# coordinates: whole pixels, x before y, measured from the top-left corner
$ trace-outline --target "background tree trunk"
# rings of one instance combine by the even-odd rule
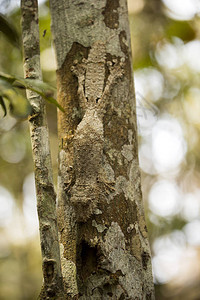
[[[29,122],[34,163],[34,169],[36,189],[37,199],[37,207],[39,222],[40,237],[42,258],[42,265],[44,282],[42,290],[40,295],[40,299],[63,299],[63,284],[61,270],[60,252],[59,248],[57,222],[56,209],[56,195],[54,191],[52,166],[51,161],[49,141],[49,136],[46,115],[46,107],[43,99],[35,92],[27,90],[27,97],[31,104],[32,108],[32,113],[29,118]],[[38,19],[38,5],[37,0],[27,1],[23,0],[21,1],[22,23],[22,32],[24,55],[24,68],[25,78],[42,80],[40,64],[39,30]]]
[[[141,182],[138,161],[137,136],[134,91],[132,80],[132,68],[129,27],[126,0],[114,1],[95,1],[51,0],[52,28],[58,64],[57,76],[58,90],[58,101],[65,108],[66,113],[58,112],[59,152],[58,213],[63,275],[68,299],[72,299],[76,295],[81,299],[154,299],[154,294],[151,265],[151,259],[143,210],[141,188]],[[80,65],[83,58],[88,58],[98,42],[106,48],[105,62],[122,61],[124,76],[114,84],[104,113],[103,122],[104,134],[102,160],[104,191],[96,207],[90,215],[86,209],[78,213],[70,201],[78,172],[74,155],[77,132],[77,126],[83,118],[79,100],[78,81],[71,70],[75,60]],[[105,63],[104,88],[109,78],[109,69]],[[99,75],[102,81],[102,64],[96,64],[96,69],[100,68]],[[86,95],[89,88],[85,86]],[[77,215],[82,213],[82,219]]]

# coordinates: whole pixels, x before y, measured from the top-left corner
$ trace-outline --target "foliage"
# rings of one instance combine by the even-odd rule
[[[25,97],[23,97],[19,94],[17,92],[16,88],[22,89],[28,89],[37,93],[49,102],[55,105],[60,109],[64,111],[57,101],[52,97],[48,95],[49,91],[55,91],[55,89],[48,84],[41,81],[37,79],[25,79],[11,75],[6,74],[0,72],[0,95],[1,99],[0,103],[4,111],[4,117],[7,112],[5,103],[4,102],[4,98],[10,102],[10,108],[13,113],[15,117],[25,117],[29,115],[31,111],[31,106],[28,102]]]
[[[4,16],[5,15],[0,14],[0,31],[4,33],[5,37],[9,40],[10,43],[17,47],[20,47],[20,40],[19,35],[15,28],[9,20],[9,19]]]
[[[18,89],[28,89],[37,93],[50,103],[56,105],[61,111],[65,111],[59,104],[54,97],[51,96],[52,92],[55,92],[55,88],[44,82],[39,80],[34,79],[23,79],[22,77],[10,75],[0,72],[0,104],[4,112],[5,117],[7,113],[6,103],[5,105],[5,99],[9,101],[10,105],[10,110],[15,117],[20,118],[26,118],[31,112],[31,106],[26,99],[23,94],[18,92]],[[19,35],[17,31],[13,25],[6,16],[0,14],[0,30],[13,46],[20,48],[19,43],[19,39],[20,41]],[[49,18],[44,22],[48,24]]]

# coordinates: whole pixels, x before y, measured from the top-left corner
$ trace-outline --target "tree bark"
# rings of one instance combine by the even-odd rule
[[[151,258],[143,210],[140,174],[138,160],[137,132],[134,90],[132,79],[132,67],[127,5],[125,0],[103,0],[99,1],[93,0],[80,1],[64,0],[50,0],[50,6],[52,17],[52,27],[58,67],[57,73],[58,101],[65,108],[65,113],[58,111],[59,157],[58,205],[58,214],[61,250],[62,267],[67,299],[114,299],[154,299],[154,293],[151,264]],[[106,93],[107,101],[104,108],[99,109]],[[93,197],[95,188],[101,190],[96,192],[96,197]],[[117,80],[112,80],[116,69],[116,74]],[[81,173],[84,168],[86,173],[84,178]],[[99,58],[102,50],[102,59]],[[93,118],[88,116],[92,114]]]
[[[29,120],[32,148],[34,163],[34,168],[36,189],[40,236],[42,257],[42,265],[43,271],[44,283],[39,299],[64,299],[63,288],[63,284],[61,272],[61,266],[59,246],[58,235],[56,209],[56,195],[54,191],[52,171],[49,142],[49,138],[46,115],[46,110],[44,101],[37,93],[27,90],[27,95],[32,107],[32,113]],[[37,0],[29,0],[31,1],[21,0],[22,24],[22,33],[24,53],[24,68],[25,78],[42,80],[40,64],[39,33],[38,18],[38,5]]]

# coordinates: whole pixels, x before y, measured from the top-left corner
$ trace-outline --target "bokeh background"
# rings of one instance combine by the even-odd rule
[[[200,141],[199,137],[200,123],[200,0],[128,0],[132,45],[139,141],[139,155],[142,179],[143,196],[151,246],[154,278],[156,291],[156,300],[172,299],[180,299],[185,300],[200,299]],[[3,118],[4,111],[0,107],[0,300],[14,300],[37,299],[42,283],[42,277],[37,214],[30,140],[27,120],[22,119],[20,114],[12,110]],[[50,26],[50,15],[47,1],[39,1],[40,9],[41,62],[44,81],[56,86],[55,63]],[[6,73],[23,76],[22,51],[20,46],[20,39],[15,41],[10,37],[0,32],[0,70]],[[0,0],[0,13],[6,15],[20,38],[20,16],[19,1]],[[55,106],[47,104],[55,180],[57,173],[57,145],[56,110]]]

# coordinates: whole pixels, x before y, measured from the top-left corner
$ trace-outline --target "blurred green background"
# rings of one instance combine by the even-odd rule
[[[200,299],[200,142],[199,138],[200,122],[200,0],[128,0],[132,44],[139,140],[139,155],[142,178],[143,195],[153,259],[153,269],[157,300],[171,299]],[[41,262],[33,171],[33,166],[28,125],[27,121],[16,111],[14,107],[3,119],[4,111],[0,107],[0,300],[37,299],[42,282]],[[14,28],[12,34],[0,32],[0,71],[23,77],[19,1],[0,0],[0,13],[6,16]],[[50,30],[50,15],[47,1],[40,1],[41,62],[44,81],[56,87],[55,61]],[[57,171],[57,146],[56,109],[54,105],[47,104],[48,120],[51,136],[51,145],[55,179]],[[0,19],[0,31],[4,31],[2,23]],[[24,95],[23,89],[18,95]],[[7,100],[6,105],[9,110],[9,104]]]

